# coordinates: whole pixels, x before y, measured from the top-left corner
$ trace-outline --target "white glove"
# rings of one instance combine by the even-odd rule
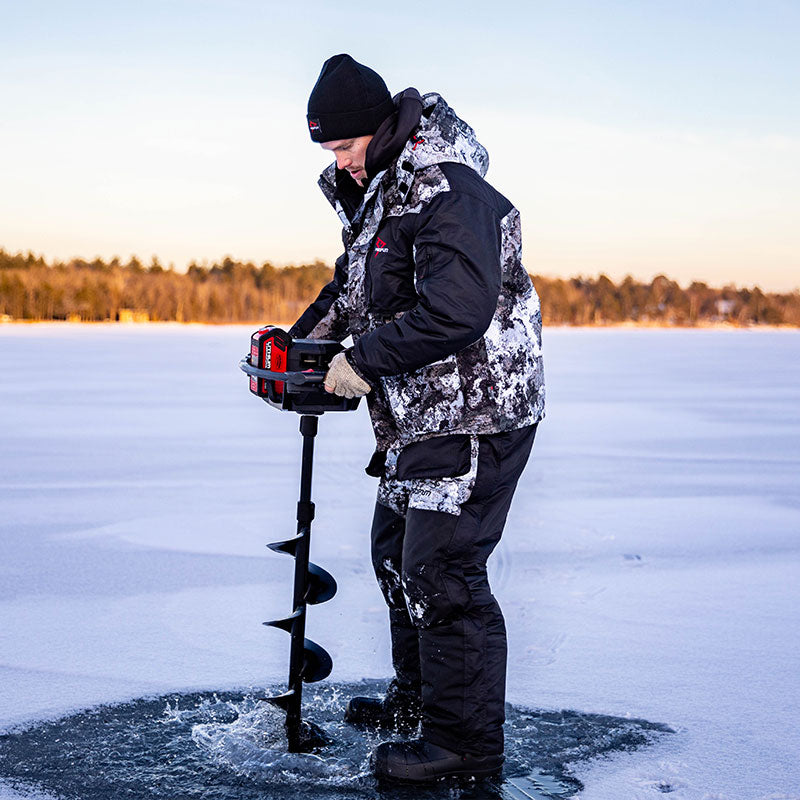
[[[324,380],[324,386],[327,391],[346,398],[362,397],[371,391],[371,386],[359,377],[349,364],[344,353],[340,352],[334,356]]]

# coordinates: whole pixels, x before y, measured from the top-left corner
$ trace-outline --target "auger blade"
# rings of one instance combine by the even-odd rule
[[[285,618],[263,622],[263,625],[278,628],[291,634],[294,622],[302,613],[302,609],[296,609],[291,615]]]
[[[305,597],[306,602],[311,605],[325,602],[329,600],[336,594],[337,588],[336,582],[332,575],[322,568],[313,563],[308,563],[308,582]]]
[[[307,683],[317,682],[326,678],[331,673],[333,664],[331,657],[325,650],[314,642],[308,639],[304,639],[304,660],[301,672],[302,680]]]
[[[275,552],[282,553],[295,557],[298,544],[302,539],[302,535],[298,535],[290,539],[282,541],[267,544],[267,547]]]
[[[285,711],[288,710],[291,700],[294,696],[296,692],[292,689],[289,690],[279,695],[269,697],[259,698],[262,700],[270,703]]]

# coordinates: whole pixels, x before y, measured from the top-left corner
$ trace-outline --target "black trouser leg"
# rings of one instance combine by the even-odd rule
[[[502,613],[490,589],[486,571],[486,561],[500,539],[516,486],[529,455],[536,430],[531,428],[481,438],[477,480],[470,499],[462,505],[460,516],[410,508],[406,520],[402,557],[402,585],[411,619],[419,631],[419,656],[421,664],[424,739],[448,749],[483,755],[502,753],[506,670],[506,632]]]
[[[410,618],[401,584],[403,542],[405,530],[405,519],[386,506],[376,503],[371,533],[373,565],[378,582],[389,609],[392,660],[399,688],[420,695],[420,665],[418,632]]]

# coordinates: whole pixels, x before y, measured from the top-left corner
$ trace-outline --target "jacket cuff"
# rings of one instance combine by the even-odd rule
[[[344,354],[347,361],[350,366],[359,378],[368,384],[374,389],[376,384],[375,380],[366,375],[356,361],[353,347],[344,349]]]

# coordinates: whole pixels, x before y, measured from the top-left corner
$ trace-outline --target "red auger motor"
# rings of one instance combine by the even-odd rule
[[[326,392],[322,383],[332,357],[344,349],[342,345],[333,340],[294,339],[284,330],[275,326],[267,326],[256,331],[251,338],[250,357],[241,361],[242,369],[250,375],[250,390],[274,407],[303,414],[321,414],[327,411],[344,411],[356,409],[359,398],[349,400]]]

